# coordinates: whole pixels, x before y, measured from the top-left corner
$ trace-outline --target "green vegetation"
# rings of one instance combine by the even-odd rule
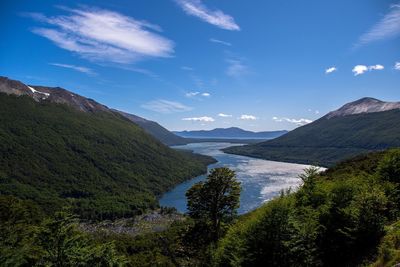
[[[27,201],[22,201],[10,196],[0,196],[0,222],[0,265],[3,266],[112,266],[123,266],[126,262],[125,258],[117,253],[114,243],[110,242],[101,243],[96,241],[93,237],[81,232],[78,228],[77,219],[67,212],[56,212],[54,216],[43,219],[42,215],[36,205]]]
[[[48,215],[64,206],[71,206],[73,212],[83,218],[98,219],[109,219],[132,216],[140,213],[149,208],[154,208],[158,205],[157,197],[180,182],[205,172],[207,165],[213,162],[213,158],[172,150],[147,134],[139,127],[120,115],[112,112],[81,112],[65,105],[43,102],[39,103],[28,97],[19,97],[0,94],[0,195],[12,195],[24,200],[31,200],[39,205]]]
[[[189,216],[178,216],[179,220],[166,222],[169,226],[160,231],[144,231],[140,235],[99,228],[94,231],[86,231],[83,223],[77,224],[76,218],[64,210],[47,216],[37,204],[29,200],[20,200],[11,196],[0,196],[0,266],[210,266],[352,266],[391,267],[400,262],[400,149],[394,149],[383,152],[377,152],[347,160],[321,173],[314,168],[307,169],[301,178],[305,184],[296,192],[285,191],[278,197],[252,212],[239,217],[232,216],[238,201],[229,201],[238,198],[238,185],[234,180],[234,173],[227,169],[213,171],[207,182],[193,187],[188,193],[192,203]],[[224,226],[217,241],[208,237],[212,231],[212,213],[206,208],[201,208],[215,202],[215,195],[226,200],[228,213],[217,213],[227,215]],[[218,185],[225,184],[228,188],[233,182],[233,188],[222,195]],[[162,209],[169,219],[175,212],[170,209]]]
[[[298,128],[278,138],[264,142],[243,146],[232,147],[224,149],[225,152],[272,160],[310,164],[315,164],[319,166],[331,166],[340,161],[360,154],[389,148],[400,147],[400,110],[392,110],[390,111],[352,115],[340,117],[334,117],[329,119],[324,117],[310,124]]]
[[[239,183],[236,179],[235,172],[226,167],[213,169],[204,182],[200,182],[194,185],[187,191],[186,196],[188,200],[188,215],[194,219],[201,229],[206,229],[203,235],[210,235],[210,239],[214,241],[218,240],[222,233],[222,229],[235,218],[239,205],[241,188]]]
[[[301,177],[305,184],[295,193],[283,192],[281,196],[251,213],[244,216],[233,226],[229,229],[225,237],[220,240],[214,253],[212,263],[217,266],[352,266],[372,264],[374,266],[391,266],[399,261],[400,235],[399,229],[400,209],[400,150],[391,150],[358,157],[339,164],[319,175],[315,168],[308,169]]]

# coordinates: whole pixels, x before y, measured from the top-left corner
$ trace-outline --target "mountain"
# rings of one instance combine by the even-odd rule
[[[36,202],[46,211],[51,212],[67,205],[73,207],[73,211],[85,218],[101,219],[135,215],[158,205],[157,197],[182,181],[206,172],[206,166],[214,161],[212,158],[174,150],[161,143],[138,126],[119,114],[96,102],[63,89],[38,86],[29,86],[20,82],[1,77],[0,82],[0,195],[11,195]]]
[[[236,127],[232,127],[228,128],[217,128],[209,131],[205,130],[193,131],[181,131],[173,132],[179,136],[187,138],[213,138],[234,139],[272,139],[280,136],[288,132],[284,130],[280,131],[275,131],[255,132],[244,130],[240,128]]]
[[[329,119],[330,118],[339,117],[358,114],[367,113],[372,113],[392,110],[396,109],[400,109],[400,102],[385,102],[374,98],[366,97],[356,101],[346,104],[337,110],[329,113],[325,116]]]
[[[28,86],[18,81],[12,80],[5,77],[0,77],[0,91],[8,94],[23,95],[29,95],[37,101],[47,100],[54,103],[66,104],[76,109],[87,112],[97,111],[116,112],[127,118],[138,125],[153,136],[162,142],[167,145],[177,145],[188,144],[187,140],[172,133],[154,121],[147,120],[138,116],[113,109],[111,110],[91,99],[89,99],[73,93],[67,90],[57,87],[54,88],[41,86]]]
[[[282,136],[275,139],[255,144],[237,147],[231,147],[224,150],[224,152],[249,156],[272,160],[311,164],[317,164],[323,166],[330,166],[339,161],[361,153],[372,151],[380,150],[392,147],[400,147],[400,107],[399,103],[385,102],[371,98],[364,98],[347,104],[335,111],[329,113],[323,117],[307,125],[298,128]]]
[[[189,143],[189,141],[184,138],[177,135],[171,132],[156,122],[148,120],[138,116],[120,111],[116,110],[113,111],[120,113],[118,114],[120,114],[138,125],[142,128],[148,133],[159,140],[163,143],[170,146],[173,145],[183,145]]]

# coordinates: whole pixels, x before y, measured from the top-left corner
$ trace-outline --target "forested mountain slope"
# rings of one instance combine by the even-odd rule
[[[80,107],[90,107],[90,110],[84,110],[73,105],[64,103],[53,103],[46,99],[35,100],[29,93],[17,95],[0,93],[0,194],[13,195],[22,199],[31,199],[47,211],[59,210],[64,205],[72,205],[76,213],[88,218],[109,218],[132,215],[140,212],[145,209],[157,206],[157,196],[166,191],[176,184],[206,171],[206,165],[214,161],[207,157],[176,151],[166,146],[148,134],[138,126],[115,112],[109,112],[107,108],[95,102],[89,102],[88,106],[76,104]]]
[[[300,127],[282,136],[275,139],[255,144],[245,146],[228,148],[224,150],[225,152],[250,156],[273,160],[303,163],[323,165],[324,166],[330,166],[339,161],[356,155],[362,153],[394,147],[400,147],[400,106],[395,103],[384,102],[368,98],[364,98],[354,102],[347,104],[337,111],[332,112],[310,124]]]

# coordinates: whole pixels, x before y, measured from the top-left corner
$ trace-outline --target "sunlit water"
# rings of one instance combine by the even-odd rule
[[[208,170],[218,167],[228,167],[236,171],[237,177],[241,184],[242,189],[240,203],[239,214],[245,213],[258,207],[264,202],[278,195],[282,189],[290,188],[295,189],[300,185],[301,181],[298,175],[302,173],[305,168],[309,167],[308,165],[296,164],[257,159],[249,157],[227,154],[221,151],[221,149],[234,145],[229,143],[192,143],[187,145],[177,146],[173,148],[185,149],[189,149],[197,153],[214,157],[218,162],[209,166]],[[194,184],[205,179],[207,175],[202,175],[178,185],[172,190],[163,195],[159,202],[161,206],[175,207],[179,212],[187,212],[185,194],[188,189]]]

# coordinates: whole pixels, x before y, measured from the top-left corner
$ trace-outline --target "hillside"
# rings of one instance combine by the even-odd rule
[[[120,113],[118,114],[120,114],[138,125],[142,128],[148,133],[163,143],[170,146],[175,145],[183,145],[189,143],[189,141],[184,138],[177,135],[169,131],[165,128],[156,122],[148,120],[138,116],[124,112],[116,110],[113,111]]]
[[[376,101],[373,101],[374,105],[368,110],[364,109],[371,103],[371,98],[366,98],[347,104],[336,111],[329,113],[325,116],[307,125],[298,128],[278,138],[261,143],[238,147],[230,147],[223,151],[230,153],[244,155],[272,160],[292,162],[314,164],[325,166],[330,166],[339,161],[359,154],[394,147],[400,147],[400,109],[396,109],[396,105],[380,101],[380,106],[385,106],[390,108],[376,110]]]
[[[59,210],[64,205],[72,205],[75,212],[86,218],[110,218],[133,215],[158,205],[157,197],[178,183],[205,172],[207,164],[213,162],[212,158],[173,150],[159,142],[135,124],[104,106],[94,101],[76,95],[66,90],[35,86],[34,92],[20,82],[9,80],[5,83],[0,83],[0,91],[9,91],[10,95],[0,93],[0,194],[13,195],[22,199],[31,199],[47,211]],[[68,95],[72,96],[70,103],[64,100]]]
[[[314,169],[309,169],[301,177],[304,183],[297,192],[285,193],[252,212],[241,217],[227,232],[226,236],[219,241],[212,261],[214,266],[371,266],[396,266],[400,261],[400,223],[398,215],[400,211],[398,191],[400,187],[400,149],[372,153],[347,160],[320,174]]]
[[[280,131],[275,131],[255,132],[244,130],[240,128],[236,127],[232,127],[228,128],[218,128],[211,130],[187,131],[179,131],[173,132],[179,136],[187,138],[209,138],[238,139],[272,139],[280,136],[288,132],[284,130]]]

